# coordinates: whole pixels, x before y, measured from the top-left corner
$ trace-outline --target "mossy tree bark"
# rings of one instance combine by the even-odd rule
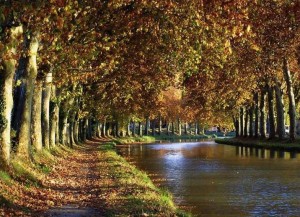
[[[26,86],[25,91],[25,101],[20,124],[19,143],[17,149],[17,155],[22,158],[29,159],[30,155],[31,137],[31,121],[32,101],[34,88],[37,75],[37,53],[39,45],[39,34],[35,32],[31,33],[28,49],[28,61],[27,68],[24,81]]]
[[[182,134],[181,127],[181,121],[179,117],[178,120],[178,135],[181,135]]]
[[[8,35],[8,39],[7,43],[3,42],[5,47],[5,52],[3,52],[0,58],[2,59],[2,69],[0,72],[0,164],[3,164],[4,166],[8,166],[10,162],[11,142],[11,119],[13,104],[13,81],[17,62],[13,56],[18,51],[16,50],[18,43],[17,38],[23,33],[23,29],[20,25],[16,27],[9,28]]]

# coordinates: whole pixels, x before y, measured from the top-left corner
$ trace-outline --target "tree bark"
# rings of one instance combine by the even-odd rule
[[[259,132],[259,109],[258,104],[259,98],[258,93],[255,93],[254,96],[254,109],[255,121],[254,134],[255,138],[258,138]]]
[[[249,135],[252,139],[253,135],[253,117],[254,105],[252,105],[249,110]]]
[[[237,117],[237,118],[233,116],[233,120],[236,133],[236,138],[238,138],[240,136],[239,131],[239,117]]]
[[[160,114],[159,116],[159,132],[158,132],[160,136],[162,133],[162,118]]]
[[[103,123],[102,127],[101,132],[102,137],[106,137],[106,120],[104,120]]]
[[[178,134],[180,137],[182,133],[181,128],[181,121],[179,117],[178,120]]]
[[[49,123],[50,131],[50,140],[49,142],[52,147],[56,145],[56,143],[59,143],[59,141],[56,141],[56,129],[58,124],[59,114],[59,108],[58,103],[56,99],[57,96],[58,98],[57,92],[56,94],[57,91],[55,86],[52,86],[51,93],[52,98],[50,102],[50,125]]]
[[[261,92],[260,103],[260,134],[261,138],[266,138],[266,125],[265,110],[265,106],[266,92],[265,88],[262,88]]]
[[[280,84],[277,82],[275,86],[276,105],[277,119],[277,132],[280,140],[285,138],[285,127],[284,112],[284,108],[283,95],[282,91],[280,87]]]
[[[139,122],[139,136],[143,136],[142,133],[143,135],[142,128],[142,124],[143,123]]]
[[[249,114],[249,110],[247,109],[245,109],[245,115],[244,119],[245,117],[244,128],[244,137],[247,137],[248,135],[248,122],[249,118],[248,120]]]
[[[240,128],[239,133],[240,131],[239,135],[242,136],[244,135],[244,110],[241,106],[240,111],[240,125],[239,123]]]
[[[25,78],[26,85],[25,96],[24,109],[22,113],[21,122],[20,121],[19,143],[17,149],[17,155],[22,158],[29,159],[30,155],[31,139],[31,115],[33,92],[37,75],[37,53],[39,45],[38,34],[32,32],[30,39],[28,51],[28,63]]]
[[[268,99],[268,108],[269,120],[270,128],[269,139],[274,139],[276,134],[275,128],[275,124],[274,109],[274,97],[273,92],[274,94],[274,88],[267,85]]]
[[[155,136],[155,132],[156,134],[155,129],[155,125],[156,123],[155,118],[152,122],[152,136]]]
[[[13,81],[17,62],[13,56],[10,55],[17,53],[16,49],[18,44],[17,41],[17,37],[23,33],[23,28],[20,26],[16,27],[12,27],[9,32],[9,40],[6,46],[8,47],[7,52],[0,56],[2,60],[2,66],[3,70],[0,71],[0,131],[0,165],[3,165],[3,167],[7,167],[10,163],[11,141],[11,118],[13,106]],[[7,57],[4,60],[3,56]]]
[[[172,124],[172,134],[175,135],[175,128],[173,120],[171,126]]]
[[[283,72],[284,76],[287,86],[287,92],[289,100],[289,110],[288,114],[289,114],[290,123],[289,132],[290,140],[294,141],[296,137],[296,109],[294,93],[293,89],[291,76],[287,59],[285,57],[283,60]]]
[[[50,147],[50,104],[51,93],[52,77],[52,72],[48,72],[45,77],[44,87],[42,101],[42,134],[43,144],[45,148],[49,149]]]
[[[145,130],[144,135],[148,136],[148,132],[149,134],[148,130],[149,132],[148,127],[149,117],[147,117],[146,120],[145,126]]]
[[[32,144],[36,151],[41,151],[42,149],[42,118],[41,120],[42,112],[42,81],[37,81],[36,84],[34,91],[34,95],[32,107]]]
[[[135,137],[136,135],[136,124],[134,120],[132,123],[132,136]]]

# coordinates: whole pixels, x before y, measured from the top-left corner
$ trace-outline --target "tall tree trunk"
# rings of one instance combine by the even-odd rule
[[[148,128],[149,124],[148,126],[149,118],[148,116],[146,119],[145,128],[145,130],[144,135],[148,136],[148,131],[150,130]]]
[[[9,32],[9,41],[6,45],[8,49],[7,48],[7,53],[2,54],[6,56],[5,60],[1,55],[0,57],[2,60],[2,68],[0,72],[0,165],[6,167],[10,164],[11,141],[11,116],[13,105],[13,81],[17,62],[13,56],[10,55],[16,54],[17,41],[17,37],[23,33],[23,29],[19,26],[20,27],[12,27]]]
[[[36,82],[36,85],[34,91],[34,95],[32,107],[32,145],[35,149],[37,151],[41,151],[42,149],[42,122],[41,118],[42,114],[42,81],[40,80]]]
[[[255,121],[254,134],[255,138],[258,138],[259,132],[259,109],[258,104],[259,98],[258,93],[255,93],[254,96],[254,109]]]
[[[62,120],[61,126],[62,124],[61,133],[61,137],[60,135],[61,140],[61,144],[63,145],[67,145],[68,141],[68,119],[69,113],[70,112],[67,111],[63,112],[63,113],[61,121]]]
[[[76,144],[79,144],[79,122],[78,117],[76,117],[74,123],[74,140]]]
[[[265,88],[266,87],[262,88],[261,92],[260,103],[260,134],[261,138],[266,138],[266,123],[265,112],[265,108],[266,92]]]
[[[239,117],[237,117],[237,118],[233,116],[233,120],[236,133],[236,135],[237,139],[240,135],[239,132],[239,127],[240,129],[239,124]]]
[[[51,94],[52,76],[52,72],[49,72],[46,75],[45,79],[44,86],[42,101],[42,134],[43,144],[45,148],[49,149],[50,147],[50,103]],[[51,66],[45,66],[51,71]]]
[[[88,118],[84,118],[83,122],[82,131],[82,141],[85,142],[86,142],[87,138],[88,130]]]
[[[240,122],[239,127],[240,125],[240,130],[238,131],[240,131],[239,135],[242,136],[244,135],[244,110],[241,106],[240,111]]]
[[[162,133],[162,118],[160,113],[159,118],[159,135],[163,134]]]
[[[186,121],[184,124],[184,134],[187,135],[188,134],[187,129],[187,127],[188,123]]]
[[[285,129],[284,112],[284,108],[283,95],[282,91],[280,87],[280,84],[277,82],[275,86],[276,103],[277,121],[277,131],[279,138],[280,139],[284,139],[285,135]]]
[[[140,121],[139,123],[139,136],[143,136],[142,127],[142,123]]]
[[[181,121],[179,117],[178,119],[178,135],[182,136],[180,135],[182,135],[181,126]]]
[[[136,124],[134,120],[132,123],[132,136],[135,137],[136,135]]]
[[[38,34],[31,34],[28,51],[28,62],[25,79],[26,84],[25,97],[24,109],[22,114],[21,121],[19,136],[19,143],[17,149],[17,155],[24,158],[29,159],[30,155],[31,139],[31,115],[33,92],[37,75],[37,53],[39,45]]]
[[[52,86],[51,93],[52,98],[50,102],[50,140],[49,142],[52,147],[56,145],[56,143],[59,143],[59,139],[57,142],[56,139],[56,129],[58,124],[59,114],[59,107],[58,103],[56,99],[56,97],[58,97],[57,91],[55,86]]]
[[[272,86],[271,88],[268,84],[267,86],[268,98],[268,108],[269,120],[270,128],[269,139],[274,139],[276,134],[275,129],[275,125],[274,108],[274,94],[273,96],[274,90]]]
[[[199,123],[195,122],[195,133],[194,131],[196,137],[197,134],[198,136],[198,124]]]
[[[244,130],[244,137],[247,137],[248,135],[248,123],[249,111],[246,107],[245,111],[245,115]]]
[[[172,134],[175,135],[175,128],[173,120],[171,126],[172,124]]]
[[[286,58],[284,58],[283,61],[283,72],[284,76],[287,86],[287,92],[289,100],[289,110],[288,114],[289,114],[290,123],[289,132],[290,140],[294,141],[296,137],[296,110],[294,93],[292,83],[288,62]]]
[[[155,118],[152,122],[152,136],[155,136],[155,132],[156,134],[155,130],[156,128],[155,127],[156,123]]]
[[[254,105],[252,105],[249,110],[249,136],[252,137],[253,137],[253,117]]]
[[[130,121],[127,125],[126,136],[130,137],[131,133],[130,135]]]
[[[106,137],[106,120],[104,120],[103,123],[102,127],[101,132],[102,137]]]

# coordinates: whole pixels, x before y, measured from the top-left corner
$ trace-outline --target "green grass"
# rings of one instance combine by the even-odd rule
[[[297,141],[292,142],[287,139],[282,140],[276,139],[271,140],[267,139],[244,138],[243,138],[232,138],[228,139],[217,139],[215,140],[217,143],[230,145],[239,146],[246,146],[253,147],[270,149],[274,149],[290,151],[300,151],[300,139],[295,140]]]
[[[151,136],[145,136],[139,137],[141,136],[137,136],[135,137],[125,137],[117,138],[113,138],[113,141],[117,144],[122,144],[139,143],[151,143],[156,141],[156,138]]]
[[[147,174],[128,162],[122,157],[116,153],[114,145],[110,143],[105,145],[100,145],[100,149],[104,154],[104,160],[102,155],[101,157],[108,165],[109,177],[114,177],[114,183],[112,184],[118,187],[112,192],[116,193],[109,195],[107,199],[109,203],[114,204],[112,207],[107,209],[106,215],[108,212],[112,216],[122,213],[122,216],[192,216],[190,214],[178,209],[174,203],[173,198],[171,193],[165,189],[161,189],[155,186]]]

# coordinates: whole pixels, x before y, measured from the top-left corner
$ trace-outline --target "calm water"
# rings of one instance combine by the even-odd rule
[[[300,153],[281,152],[258,149],[254,149],[229,146],[217,144],[213,142],[196,142],[192,143],[175,143],[143,145],[135,145],[120,147],[119,152],[141,169],[147,172],[151,177],[155,183],[165,187],[173,193],[175,201],[181,206],[198,216],[271,216],[300,216]]]

